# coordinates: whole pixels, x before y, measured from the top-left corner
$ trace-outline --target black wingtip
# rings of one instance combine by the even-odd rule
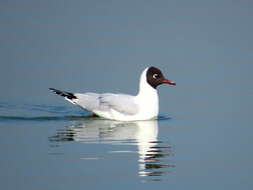
[[[73,99],[77,99],[77,97],[72,93],[64,91],[58,90],[54,88],[49,88],[49,90],[50,90],[55,93],[55,94],[60,95],[67,98],[71,100]]]
[[[49,88],[50,91],[55,92],[56,90],[57,89],[51,88]]]

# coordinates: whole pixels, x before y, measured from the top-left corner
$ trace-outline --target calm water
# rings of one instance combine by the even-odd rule
[[[157,120],[152,121],[122,122],[112,121],[86,116],[82,116],[83,112],[70,106],[20,105],[13,105],[1,102],[0,132],[1,146],[2,153],[0,158],[1,168],[1,186],[5,189],[99,189],[103,188],[118,189],[142,188],[149,189],[170,187],[174,189],[203,189],[249,189],[253,187],[252,176],[252,130],[251,126],[238,125],[234,128],[232,122],[236,122],[237,118],[226,124],[227,119],[223,117],[210,118],[205,121],[197,118],[192,119],[162,116]],[[30,116],[20,116],[20,112],[24,115],[30,114]]]
[[[96,0],[74,0],[70,1],[50,0],[36,1],[32,0],[14,1],[1,1],[0,12],[0,133],[0,189],[9,190],[63,190],[106,189],[110,190],[129,189],[162,190],[167,189],[180,190],[184,189],[217,190],[253,190],[253,184],[253,126],[253,90],[252,86],[253,76],[253,21],[253,6],[252,1],[203,0],[129,1],[114,0],[110,1]],[[143,69],[152,65],[160,68],[167,78],[176,82],[177,86],[159,86],[160,108],[160,118],[155,121],[131,122],[117,122],[88,117],[86,113],[53,94],[47,89],[51,87],[72,92],[113,92],[133,94],[137,92],[139,76]]]

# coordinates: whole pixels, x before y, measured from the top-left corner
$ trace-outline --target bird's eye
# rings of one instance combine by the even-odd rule
[[[153,77],[155,79],[157,79],[159,75],[158,74],[154,74]]]

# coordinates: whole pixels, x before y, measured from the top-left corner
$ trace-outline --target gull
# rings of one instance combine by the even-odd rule
[[[140,77],[139,87],[139,91],[137,95],[120,94],[110,93],[101,93],[103,94],[89,92],[85,93],[73,93],[55,89],[56,88],[48,88],[53,92],[58,95],[62,96],[68,101],[73,104],[78,106],[87,111],[92,113],[97,116],[107,119],[111,120],[126,121],[135,121],[156,119],[158,115],[159,111],[159,99],[157,89],[158,86],[162,84],[176,85],[176,83],[170,80],[166,79],[160,69],[152,66],[146,68],[142,73]]]

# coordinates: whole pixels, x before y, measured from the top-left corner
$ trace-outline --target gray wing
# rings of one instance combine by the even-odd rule
[[[89,111],[95,111],[93,110],[102,111],[109,111],[113,109],[123,114],[132,115],[136,114],[138,111],[138,106],[134,101],[134,97],[129,95],[121,94],[111,94],[107,93],[105,94],[89,93],[86,93],[82,94],[73,94],[78,98],[75,102],[76,104]]]
[[[99,104],[100,104],[99,101],[99,97],[100,95],[96,93],[75,93],[74,95],[78,98],[75,100],[75,104],[76,104],[85,109],[89,111],[92,111],[99,108],[100,107]]]
[[[121,113],[129,115],[133,115],[137,113],[138,111],[138,106],[139,105],[135,104],[134,97],[129,95],[121,94],[101,94],[101,99],[100,101],[101,105],[105,105],[110,107],[110,108],[115,110]]]

